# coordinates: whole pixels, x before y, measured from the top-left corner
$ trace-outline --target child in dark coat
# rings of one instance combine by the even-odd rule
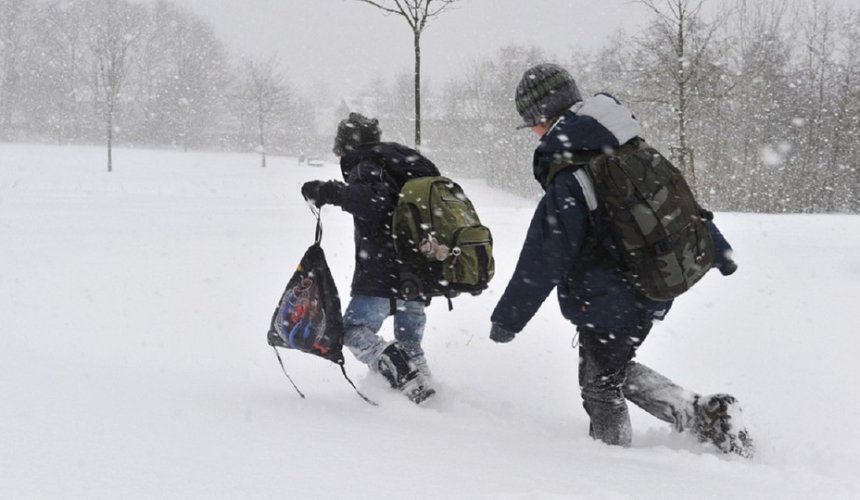
[[[424,302],[404,299],[400,291],[399,277],[390,225],[400,188],[407,178],[440,175],[433,163],[418,152],[401,144],[380,142],[381,132],[376,119],[370,119],[358,113],[351,114],[338,125],[333,151],[340,159],[342,173],[345,183],[336,180],[307,182],[302,187],[302,195],[318,207],[328,204],[339,206],[354,217],[355,268],[351,289],[351,298],[344,315],[344,345],[373,371],[383,375],[392,387],[403,392],[415,403],[421,403],[436,392],[431,386],[430,372],[422,346],[423,335],[426,319]],[[394,342],[385,341],[378,333],[388,316],[393,316]]]
[[[672,424],[679,431],[694,431],[701,441],[711,442],[723,451],[752,456],[752,442],[740,419],[741,409],[734,397],[724,394],[702,396],[682,388],[646,366],[633,361],[636,350],[649,334],[654,321],[665,318],[673,302],[655,301],[644,296],[626,278],[612,242],[593,235],[608,235],[605,218],[591,216],[597,205],[593,184],[584,168],[566,168],[549,179],[549,165],[563,155],[601,154],[608,148],[617,149],[630,141],[639,140],[640,128],[631,111],[609,95],[601,94],[583,100],[570,73],[554,64],[541,64],[526,71],[516,91],[517,110],[525,121],[521,128],[530,127],[541,139],[534,156],[534,175],[545,191],[535,211],[513,276],[492,314],[491,340],[502,343],[510,341],[523,329],[555,287],[563,316],[577,326],[580,356],[579,377],[583,405],[590,418],[590,435],[608,444],[630,446],[632,433],[626,400],[630,400],[658,418]],[[714,223],[708,223],[716,251],[715,267],[725,276],[734,272],[737,266],[731,259],[731,248]],[[591,238],[597,238],[598,244],[586,244]]]

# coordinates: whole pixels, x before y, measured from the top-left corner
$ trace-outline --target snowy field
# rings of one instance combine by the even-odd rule
[[[459,298],[450,313],[442,300],[429,308],[425,349],[439,384],[439,396],[421,408],[389,390],[347,352],[347,371],[363,392],[381,404],[373,408],[354,394],[336,365],[294,351],[282,352],[289,372],[308,399],[300,400],[285,378],[264,338],[272,310],[297,262],[313,238],[314,219],[298,193],[302,181],[338,176],[337,166],[299,166],[294,158],[272,158],[264,170],[255,155],[116,150],[114,173],[107,174],[102,148],[0,145],[0,499],[407,499],[657,499],[728,498],[777,499],[860,498],[860,405],[855,384],[860,374],[856,301],[860,293],[860,216],[718,214],[717,222],[735,248],[740,271],[727,279],[714,272],[681,299],[640,350],[639,360],[700,393],[729,392],[740,398],[759,451],[753,461],[714,453],[634,408],[634,446],[626,450],[591,441],[577,389],[573,328],[561,318],[553,296],[512,344],[496,345],[488,339],[489,315],[513,268],[534,203],[489,189],[481,181],[461,180],[496,239],[497,278],[484,296]],[[324,246],[345,302],[352,271],[352,219],[337,208],[323,209]]]

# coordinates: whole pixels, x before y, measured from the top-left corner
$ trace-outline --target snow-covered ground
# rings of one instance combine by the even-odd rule
[[[450,313],[442,300],[430,307],[425,346],[440,389],[437,398],[421,408],[389,390],[347,352],[347,371],[363,392],[381,404],[373,408],[355,395],[334,364],[294,351],[282,352],[289,372],[308,399],[299,399],[280,370],[265,335],[273,308],[297,262],[313,238],[314,219],[298,193],[302,181],[338,176],[337,166],[299,166],[294,158],[271,158],[265,170],[254,155],[116,150],[114,173],[106,173],[103,148],[0,144],[0,499],[428,498],[519,499],[860,498],[860,407],[855,386],[860,356],[856,309],[860,280],[860,216],[718,214],[717,222],[734,246],[740,271],[728,279],[714,272],[681,299],[640,350],[639,359],[698,392],[731,391],[745,404],[745,418],[758,444],[754,461],[716,454],[634,408],[634,446],[626,450],[591,441],[577,388],[573,327],[561,318],[553,296],[514,343],[498,345],[488,340],[489,315],[512,270],[534,203],[490,189],[481,181],[461,180],[496,239],[497,278],[484,296],[459,298]],[[334,207],[323,209],[324,246],[345,302],[352,270],[352,219]]]

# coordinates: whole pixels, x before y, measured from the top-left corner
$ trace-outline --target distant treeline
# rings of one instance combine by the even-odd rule
[[[116,0],[0,0],[0,140],[37,140],[61,143],[100,142],[113,135],[118,143],[186,148],[246,149],[297,152],[323,146],[313,143],[313,112],[309,104],[291,90],[275,59],[249,58],[233,63],[213,28],[190,11],[163,0],[145,3]]]
[[[526,196],[538,194],[529,165],[536,139],[529,131],[515,131],[514,89],[525,68],[549,60],[567,66],[586,95],[606,91],[630,105],[642,124],[646,139],[672,157],[696,188],[704,205],[714,210],[769,212],[860,212],[860,8],[839,9],[826,1],[766,0],[703,3],[722,10],[703,15],[700,2],[639,0],[652,11],[652,21],[640,33],[609,33],[602,51],[549,54],[533,47],[502,47],[494,56],[473,61],[454,79],[425,88],[422,149],[444,170],[453,174],[485,177],[492,184]],[[390,82],[380,78],[349,96],[303,96],[290,85],[277,60],[265,54],[235,62],[207,22],[165,0],[143,4],[121,0],[0,0],[0,140],[93,143],[112,139],[115,143],[164,147],[255,151],[265,152],[313,156],[328,155],[335,121],[352,109],[379,117],[385,138],[409,144],[413,131],[411,75],[395,75]],[[559,33],[559,47],[565,47],[564,33]],[[288,67],[290,53],[280,54]]]
[[[843,11],[823,1],[754,0],[717,3],[725,9],[706,19],[696,10],[688,10],[681,21],[675,14],[693,2],[671,0],[646,5],[673,5],[673,11],[654,10],[653,22],[639,34],[613,33],[604,49],[594,53],[573,52],[553,59],[569,68],[585,95],[606,91],[629,105],[643,126],[645,138],[674,159],[697,188],[702,203],[715,210],[766,212],[860,212],[860,8]],[[438,97],[440,121],[425,125],[425,135],[433,153],[453,165],[481,165],[484,175],[494,183],[518,192],[536,192],[530,167],[535,140],[529,131],[515,133],[511,130],[517,119],[512,96],[523,69],[547,57],[537,49],[511,47],[500,50],[495,57],[475,62]]]

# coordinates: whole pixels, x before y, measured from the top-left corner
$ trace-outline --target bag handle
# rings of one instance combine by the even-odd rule
[[[320,245],[323,233],[321,219],[321,211],[316,206],[309,202],[308,204],[309,208],[316,219],[315,240],[315,244]]]
[[[360,398],[361,397],[364,401],[373,406],[378,406],[378,403],[375,402],[367,397],[359,391],[353,381],[348,376],[345,369],[345,364],[342,357],[340,361],[336,362],[340,367],[343,375],[346,380],[352,387]],[[300,397],[305,400],[306,398],[305,394],[301,392],[287,372],[283,361],[276,347],[273,345],[272,347],[275,352],[277,359],[284,374]]]

